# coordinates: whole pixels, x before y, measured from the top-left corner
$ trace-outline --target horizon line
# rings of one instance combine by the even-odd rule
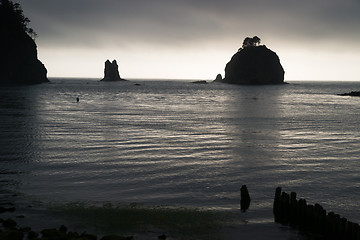
[[[129,78],[123,78],[126,80],[131,80],[158,81],[197,81],[202,80],[209,81],[213,81],[216,79],[196,78],[163,78],[165,77],[157,78],[153,78],[155,77],[147,78],[131,77]],[[360,78],[359,80],[353,80],[345,79],[341,80],[331,79],[317,79],[311,80],[307,79],[303,80],[295,79],[286,79],[288,80],[284,80],[284,82],[289,82],[287,81],[294,82],[299,82],[297,81],[306,82],[334,82],[360,82]],[[99,80],[99,81],[104,77],[64,77],[52,76],[47,78],[50,80],[51,79],[74,79],[79,80],[83,79],[94,80]]]

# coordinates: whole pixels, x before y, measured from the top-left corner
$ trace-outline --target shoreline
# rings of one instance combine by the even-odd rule
[[[40,226],[33,228],[27,224],[33,217],[21,214],[17,211],[0,214],[0,218],[7,219],[14,215],[17,223],[10,228],[2,228],[4,231],[0,234],[15,234],[14,231],[18,234],[22,233],[25,240],[28,235],[39,237],[33,239],[46,239],[41,237],[45,237],[49,240],[56,239],[61,236],[65,239],[99,240],[116,239],[134,239],[138,240],[165,239],[218,239],[233,240],[241,238],[246,239],[256,239],[260,240],[264,239],[306,239],[298,230],[287,226],[283,226],[270,220],[262,220],[256,221],[249,215],[238,212],[234,213],[228,213],[198,209],[132,206],[120,208],[116,206],[96,207],[70,207],[65,209],[51,210],[54,221],[52,225]],[[14,240],[20,240],[20,238],[14,238]],[[16,216],[21,216],[21,218],[16,218]],[[41,235],[44,231],[45,235]],[[114,238],[106,238],[110,236]]]

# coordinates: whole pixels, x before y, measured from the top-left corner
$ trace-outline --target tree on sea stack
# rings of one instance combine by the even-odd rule
[[[284,70],[276,53],[269,49],[264,45],[260,45],[261,39],[256,36],[252,37],[246,37],[243,42],[242,48],[238,50],[227,64],[225,70],[225,78],[220,82],[235,84],[250,84],[254,85],[273,84],[280,84],[284,83]]]
[[[261,41],[262,40],[258,37],[256,36],[252,37],[254,38],[246,37],[243,42],[243,46],[241,47],[245,48],[251,46],[259,46],[259,45]]]

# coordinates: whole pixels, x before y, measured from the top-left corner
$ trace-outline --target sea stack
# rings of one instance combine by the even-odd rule
[[[37,36],[34,30],[28,27],[29,20],[24,16],[20,5],[8,0],[2,0],[0,3],[0,85],[34,84],[49,82],[47,75],[47,70],[42,62],[38,59],[37,52],[37,47],[34,38]]]
[[[218,74],[215,79],[214,81],[216,82],[220,82],[223,81],[222,75],[220,74]]]
[[[260,39],[256,36],[252,38],[247,37],[244,41],[243,46],[234,54],[229,63],[227,63],[225,70],[225,77],[221,82],[236,84],[248,84],[252,85],[275,84],[284,84],[284,70],[276,53],[269,49],[264,45],[260,45]]]
[[[119,73],[117,61],[115,60],[112,61],[114,62],[110,62],[108,59],[105,63],[104,76],[104,78],[100,81],[124,81],[126,80],[121,78]]]

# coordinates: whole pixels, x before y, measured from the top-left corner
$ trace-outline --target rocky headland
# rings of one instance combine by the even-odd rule
[[[108,59],[105,63],[104,76],[104,78],[100,81],[126,81],[125,79],[121,78],[119,73],[117,61],[115,60],[114,59],[111,63]]]
[[[1,0],[0,3],[0,78],[0,85],[19,84],[35,84],[49,82],[47,75],[47,70],[42,62],[38,59],[37,52],[37,47],[34,39],[36,35],[35,31],[27,26],[30,20],[23,15],[23,12],[19,4],[6,0]]]
[[[254,85],[271,84],[284,84],[284,70],[276,53],[269,49],[264,45],[260,45],[260,38],[256,37],[251,38],[247,37],[244,41],[243,46],[235,53],[227,64],[225,70],[225,75],[224,79],[217,78],[215,81],[234,84],[250,84]]]

